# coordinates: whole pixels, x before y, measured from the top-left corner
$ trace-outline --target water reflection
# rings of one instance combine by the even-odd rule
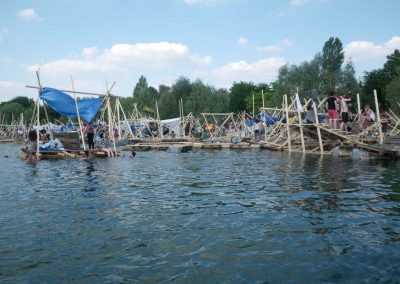
[[[43,161],[30,165],[16,158],[0,159],[4,171],[0,171],[0,178],[5,181],[0,187],[0,282],[134,282],[138,283],[171,282],[185,283],[200,282],[214,283],[227,282],[239,283],[288,282],[398,282],[400,253],[400,187],[399,164],[395,161],[338,159],[261,151],[195,151],[185,154],[166,152],[140,152],[135,159],[123,158],[112,159]],[[9,148],[0,148],[0,158],[4,152],[10,152]]]

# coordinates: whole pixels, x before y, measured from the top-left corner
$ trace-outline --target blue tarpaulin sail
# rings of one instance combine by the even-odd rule
[[[68,117],[78,117],[74,99],[69,95],[56,89],[46,87],[41,90],[40,94],[40,98],[46,102],[52,109],[61,114]],[[99,110],[103,99],[100,97],[96,98],[78,98],[77,101],[79,112],[80,117],[86,121],[91,122],[94,118]]]

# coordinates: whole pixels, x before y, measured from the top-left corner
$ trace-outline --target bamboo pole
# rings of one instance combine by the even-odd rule
[[[159,128],[159,136],[162,140],[163,136],[163,130],[161,126],[161,122],[159,114],[158,104],[156,100],[156,106],[157,116],[157,120],[159,125],[158,130]]]
[[[252,100],[253,114],[253,119],[255,119],[255,105],[254,96],[254,92],[252,95]]]
[[[122,107],[122,105],[121,105],[119,100],[118,99],[119,108],[120,106],[123,115],[124,121],[126,121],[128,128],[132,138],[134,138],[134,136],[132,130],[130,126],[130,124]]]
[[[118,131],[119,139],[121,139],[122,134],[121,132],[120,117],[119,99],[120,98],[116,98],[116,104],[117,114],[117,118],[118,122],[117,123],[118,127]]]
[[[376,122],[378,127],[379,137],[379,144],[383,144],[383,136],[381,124],[381,120],[380,116],[378,100],[377,96],[377,92],[375,88],[374,90],[374,96],[376,111]]]
[[[291,139],[290,130],[289,119],[288,104],[287,100],[287,96],[285,93],[284,98],[284,100],[286,116],[286,123],[287,137],[288,151],[291,152]]]
[[[78,120],[79,126],[79,131],[82,142],[83,148],[85,152],[86,150],[85,142],[84,140],[84,136],[83,132],[82,125],[80,117],[80,114],[77,102],[76,95],[74,92],[73,94],[75,105],[75,106],[77,113]],[[71,82],[73,90],[73,91],[75,90],[74,83],[72,75],[71,76]]]
[[[37,70],[36,72],[38,83],[39,88],[38,89],[37,109],[37,145],[36,154],[36,158],[39,159],[40,154],[40,150],[39,146],[40,142],[40,134],[39,130],[40,120],[39,114],[40,110],[40,95],[42,87],[40,81],[39,71]]]
[[[112,116],[110,100],[110,97],[107,97],[107,103],[108,121],[109,134],[112,138],[114,151],[116,151],[116,146],[114,133],[113,129],[112,120],[113,122]]]
[[[302,152],[305,153],[305,149],[304,138],[303,131],[302,120],[300,110],[297,106],[296,108],[297,108],[299,124],[300,132],[302,147]],[[297,94],[296,94],[298,97],[298,87],[297,90]]]
[[[319,124],[319,120],[316,105],[314,101],[313,102],[313,106],[315,119],[316,123],[317,131],[318,138],[320,151],[321,155],[324,154],[323,145],[321,135]]]
[[[266,140],[267,136],[267,125],[266,112],[265,108],[264,93],[262,89],[262,105],[264,116],[264,141]]]

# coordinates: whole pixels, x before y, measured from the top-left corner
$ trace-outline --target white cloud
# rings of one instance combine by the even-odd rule
[[[257,51],[262,52],[272,53],[281,51],[285,48],[287,48],[293,45],[293,44],[289,39],[285,38],[281,40],[276,44],[267,46],[263,46],[257,47]]]
[[[249,42],[247,38],[240,36],[237,41],[237,44],[240,45],[245,45],[249,43],[247,42]]]
[[[92,57],[98,54],[98,50],[97,47],[87,47],[89,48],[84,48],[82,52],[82,55],[85,57]]]
[[[243,60],[238,61],[227,64],[221,67],[214,70],[213,74],[223,80],[230,83],[234,81],[242,81],[263,82],[267,82],[271,81],[275,79],[278,73],[279,68],[286,63],[285,59],[280,57],[274,58],[266,58],[250,63]]]
[[[35,10],[31,8],[27,8],[29,9],[24,9],[17,11],[17,16],[22,19],[28,21],[40,21],[44,19],[37,14],[36,14]]]
[[[54,77],[68,76],[72,74],[76,75],[91,73],[123,72],[129,69],[135,68],[146,69],[163,69],[172,66],[179,65],[177,66],[207,65],[212,62],[211,56],[202,56],[191,53],[188,47],[182,44],[165,42],[159,42],[157,43],[117,44],[111,47],[100,52],[96,47],[83,48],[81,55],[77,58],[71,58],[61,59],[41,64],[36,64],[26,67],[30,72],[34,72],[39,67],[43,75]]]
[[[389,40],[382,44],[376,44],[372,42],[368,41],[353,41],[346,45],[344,49],[347,58],[351,58],[353,62],[364,62],[382,58],[393,52],[394,49],[400,49],[400,36],[394,36]]]
[[[18,96],[25,96],[33,98],[37,96],[37,91],[36,93],[31,90],[32,89],[27,89],[24,84],[20,83],[13,82],[7,81],[0,81],[0,102],[8,101]]]
[[[200,4],[208,6],[213,6],[222,2],[226,0],[184,0],[184,3],[188,5],[193,5]]]

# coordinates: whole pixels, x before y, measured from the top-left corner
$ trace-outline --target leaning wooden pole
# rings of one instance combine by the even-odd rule
[[[375,88],[374,91],[374,96],[376,111],[376,122],[378,127],[379,135],[379,144],[383,144],[383,136],[381,124],[381,121],[379,107],[377,95],[377,92]]]
[[[358,117],[361,113],[360,98],[359,93],[357,93],[356,97],[357,95],[357,115]]]

